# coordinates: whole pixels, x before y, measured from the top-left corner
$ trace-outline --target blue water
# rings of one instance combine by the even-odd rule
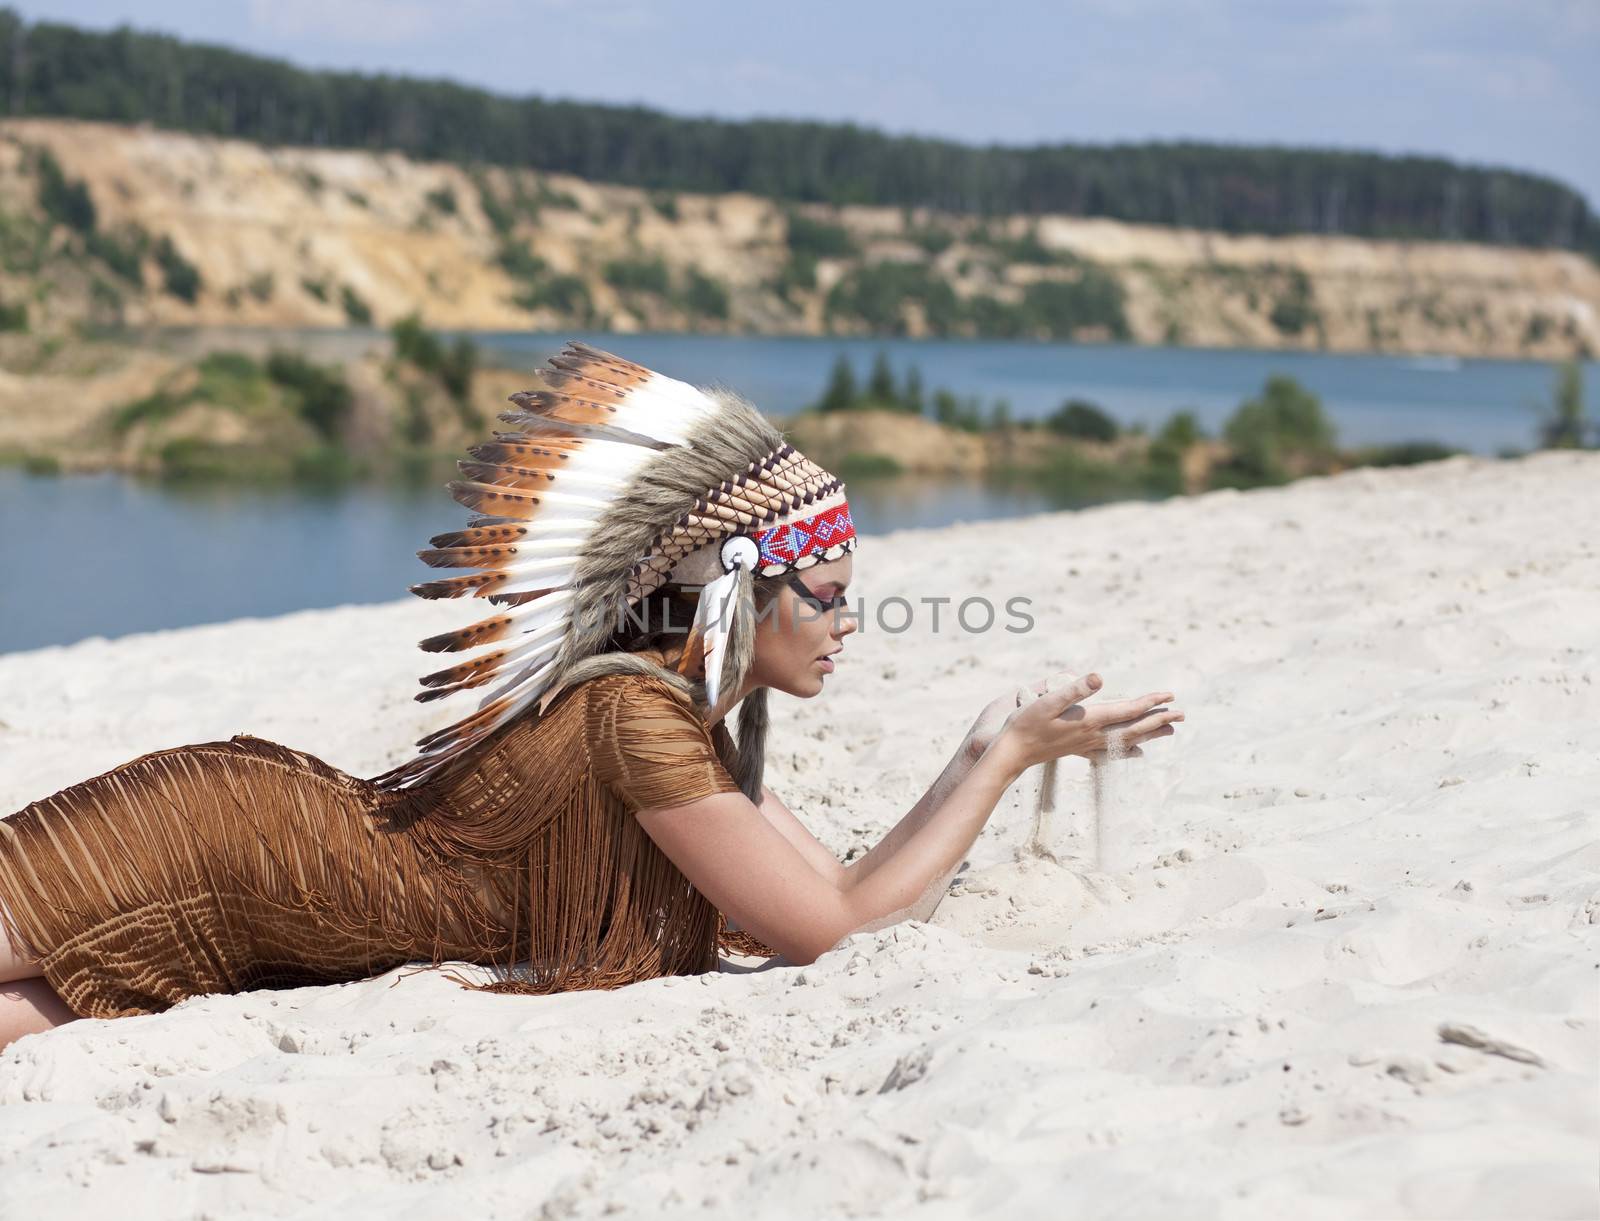
[[[1270,374],[1286,373],[1320,396],[1346,446],[1429,439],[1482,454],[1532,446],[1539,408],[1550,400],[1555,374],[1549,362],[1232,349],[1224,350],[999,341],[834,339],[570,333],[676,377],[702,385],[720,380],[776,415],[798,411],[815,401],[838,354],[847,354],[863,381],[878,350],[886,351],[897,378],[913,363],[920,369],[926,393],[943,386],[962,396],[979,394],[986,409],[998,396],[1007,398],[1016,419],[1041,418],[1070,397],[1091,399],[1125,424],[1155,428],[1176,410],[1193,409],[1204,427],[1215,432],[1241,401],[1258,392]],[[485,332],[475,336],[503,366],[536,368],[570,336]],[[1586,362],[1586,385],[1600,386],[1600,362]]]
[[[467,515],[439,486],[251,489],[154,485],[118,475],[40,477],[0,469],[0,652],[205,622],[401,597],[409,584],[432,575],[413,555],[430,535],[458,527]],[[1155,425],[1179,408],[1193,409],[1212,430],[1272,372],[1288,373],[1322,396],[1346,445],[1428,438],[1481,453],[1532,445],[1537,415],[1531,404],[1549,400],[1554,371],[1540,362],[1442,361],[1405,357],[964,341],[877,341],[594,334],[580,337],[687,381],[729,384],[775,415],[796,412],[817,395],[838,352],[849,353],[863,379],[875,352],[885,350],[898,377],[914,361],[926,387],[1009,399],[1015,418],[1043,416],[1068,396],[1094,400],[1124,422]],[[947,484],[903,478],[851,481],[851,504],[862,533],[1071,508],[1071,501],[1038,489],[976,482]],[[477,335],[498,363],[536,368],[567,336]],[[1588,362],[1586,386],[1600,385],[1600,366]]]

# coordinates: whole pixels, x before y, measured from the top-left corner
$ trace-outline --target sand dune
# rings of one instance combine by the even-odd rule
[[[855,935],[811,966],[660,980],[627,989],[534,999],[471,994],[427,971],[334,987],[199,998],[157,1017],[74,1023],[0,1053],[0,1216],[568,1216],[689,1214],[1325,1218],[1596,1216],[1600,1058],[1600,545],[1593,534],[1600,456],[1547,453],[1511,463],[1462,459],[1404,471],[1359,471],[1282,489],[869,537],[856,562],[869,618],[820,700],[776,702],[772,786],[840,854],[867,846],[921,791],[984,702],[1010,685],[1064,667],[1102,671],[1108,695],[1171,688],[1189,717],[1178,736],[1107,772],[1098,801],[1082,760],[1065,764],[1045,857],[1019,855],[1034,820],[1031,776],[1009,793],[934,919]],[[388,765],[440,714],[411,701],[419,637],[460,608],[398,601],[0,656],[0,810],[9,810],[149,749],[251,731],[367,774]],[[1031,597],[1031,633],[877,630],[872,605],[888,595]]]

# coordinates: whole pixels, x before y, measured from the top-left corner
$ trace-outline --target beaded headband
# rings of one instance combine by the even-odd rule
[[[766,528],[738,533],[696,550],[672,569],[670,580],[682,584],[703,584],[693,629],[703,638],[708,701],[714,706],[719,696],[721,651],[732,631],[740,600],[734,597],[740,570],[762,578],[804,569],[854,551],[857,542],[850,510],[841,486],[824,499],[821,509],[811,505]]]

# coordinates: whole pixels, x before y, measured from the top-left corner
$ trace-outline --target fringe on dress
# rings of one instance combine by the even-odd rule
[[[718,948],[770,957],[776,952],[727,923],[642,830],[632,812],[740,790],[727,767],[736,748],[723,726],[708,729],[684,694],[647,675],[621,674],[592,679],[564,693],[541,718],[514,722],[457,764],[412,789],[390,790],[348,775],[307,754],[250,736],[153,752],[26,807],[0,822],[0,924],[76,1014],[100,1018],[157,1012],[193,995],[355,980],[411,962],[465,962],[488,968],[489,980],[449,976],[471,990],[533,995],[582,988],[615,988],[641,979],[714,970]]]

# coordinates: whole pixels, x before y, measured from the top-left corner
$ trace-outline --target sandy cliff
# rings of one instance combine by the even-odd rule
[[[339,326],[367,312],[379,327],[415,309],[432,326],[454,328],[561,327],[585,321],[616,330],[696,328],[803,334],[825,331],[827,291],[855,269],[883,263],[917,263],[959,298],[1014,303],[1038,279],[1073,281],[1088,261],[1120,284],[1131,339],[1202,346],[1315,347],[1553,358],[1600,349],[1600,267],[1572,252],[1306,236],[1275,238],[1168,229],[1062,216],[989,221],[885,208],[808,208],[807,216],[848,232],[851,252],[817,259],[812,282],[790,276],[789,213],[772,201],[746,195],[663,195],[555,175],[419,163],[396,154],[270,147],[141,128],[54,120],[0,122],[1,302],[26,302],[34,330],[86,320],[127,325]],[[193,301],[163,288],[160,268],[146,250],[140,286],[71,260],[72,236],[40,219],[35,163],[38,149],[49,149],[69,180],[85,183],[103,234],[165,239],[200,275]],[[666,285],[629,284],[613,265],[659,265]],[[899,310],[897,327],[915,335],[927,327],[925,312],[912,303]],[[834,316],[835,329],[861,329],[861,321]]]

